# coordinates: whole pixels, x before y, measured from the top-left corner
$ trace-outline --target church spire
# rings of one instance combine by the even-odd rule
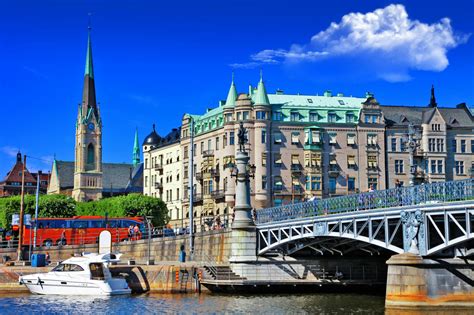
[[[429,107],[437,107],[437,104],[435,96],[435,92],[434,85],[432,85],[431,92],[430,102]]]
[[[261,69],[260,76],[260,80],[258,84],[256,97],[255,100],[255,105],[270,105],[270,103],[268,97],[263,80],[263,73]]]
[[[232,79],[231,86],[229,90],[225,105],[226,106],[235,106],[235,103],[237,99],[237,92],[236,87],[234,81],[234,73],[232,73]]]
[[[84,82],[82,100],[82,117],[85,118],[89,117],[89,111],[92,110],[95,115],[97,120],[100,120],[99,115],[96,99],[93,66],[92,50],[91,35],[91,28],[89,24],[88,31],[88,38],[86,58],[84,78]]]
[[[133,154],[133,159],[132,157],[133,165],[135,168],[139,163],[140,165],[140,150],[138,137],[138,133],[137,129],[136,129],[134,141]]]

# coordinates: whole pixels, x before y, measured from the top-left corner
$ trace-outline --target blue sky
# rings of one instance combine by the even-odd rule
[[[474,105],[474,47],[472,35],[474,31],[474,1],[355,1],[343,0],[321,1],[137,1],[31,1],[0,1],[0,55],[2,74],[0,78],[1,111],[0,158],[0,178],[9,171],[18,149],[34,158],[29,161],[29,168],[49,170],[52,157],[63,160],[73,160],[74,146],[74,128],[78,104],[81,99],[86,48],[88,12],[92,12],[92,37],[97,95],[103,120],[103,160],[109,162],[131,162],[134,131],[137,127],[141,141],[150,131],[155,122],[161,135],[179,125],[184,112],[199,113],[225,99],[233,70],[238,91],[245,92],[249,83],[256,85],[262,68],[268,91],[274,92],[278,87],[288,93],[317,94],[327,89],[349,95],[362,96],[370,90],[382,104],[423,105],[428,103],[431,84],[435,84],[438,103],[443,106],[453,106],[462,102]]]

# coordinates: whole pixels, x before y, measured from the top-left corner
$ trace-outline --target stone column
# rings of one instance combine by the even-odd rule
[[[235,158],[237,170],[235,205],[234,211],[235,215],[232,225],[231,244],[231,256],[229,261],[233,263],[238,262],[245,262],[256,261],[256,228],[252,216],[252,208],[250,204],[250,182],[247,167],[250,158],[249,157],[247,152],[238,151]]]

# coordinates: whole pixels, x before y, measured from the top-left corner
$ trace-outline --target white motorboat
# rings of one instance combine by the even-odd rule
[[[124,278],[112,277],[109,266],[112,262],[119,262],[120,254],[106,253],[108,254],[85,254],[79,257],[73,257],[62,262],[49,272],[26,275],[19,277],[20,284],[24,284],[31,292],[36,294],[55,295],[107,295],[130,294],[131,290]]]

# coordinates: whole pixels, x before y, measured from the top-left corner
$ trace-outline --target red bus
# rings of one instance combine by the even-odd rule
[[[142,235],[146,232],[144,222],[142,217],[107,218],[99,216],[75,216],[71,218],[38,218],[37,227],[36,246],[71,245],[80,245],[97,243],[100,232],[106,230],[111,231],[112,242],[120,242],[130,239],[129,230],[130,226],[138,226],[139,232],[135,233],[131,236],[133,240],[140,239]],[[35,221],[31,220],[31,225],[25,225],[23,237],[23,245],[27,246],[34,243],[34,227]]]

